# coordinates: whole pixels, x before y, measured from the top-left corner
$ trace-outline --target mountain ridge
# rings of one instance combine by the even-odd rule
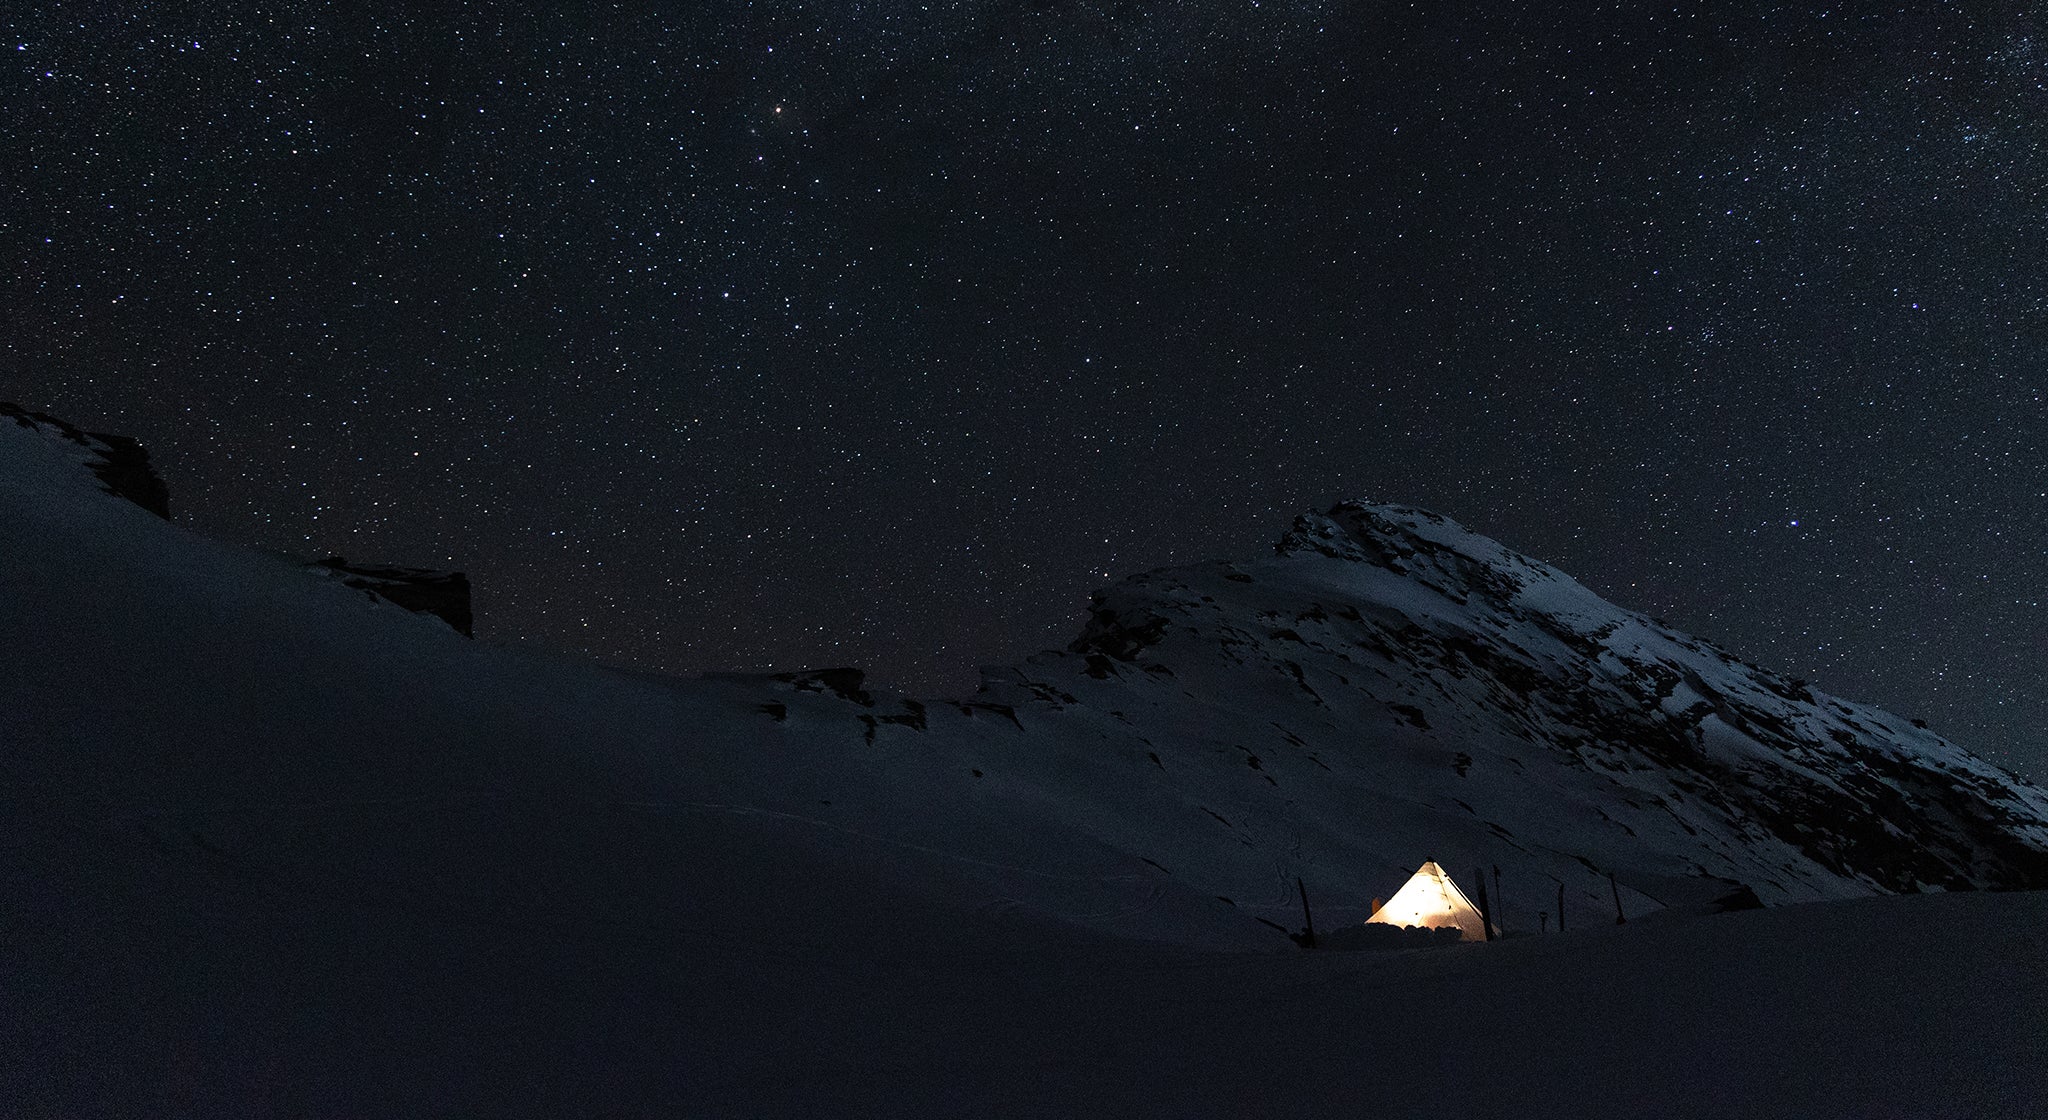
[[[543,789],[588,788],[647,812],[729,813],[811,835],[855,837],[897,885],[1129,938],[1228,948],[1285,948],[1306,886],[1322,929],[1358,922],[1426,858],[1461,879],[1489,872],[1497,921],[1512,933],[1570,922],[1695,911],[1746,892],[1767,905],[1895,892],[2048,886],[2048,795],[1904,719],[1824,695],[1603,600],[1555,569],[1425,510],[1352,502],[1298,518],[1269,556],[1143,572],[1099,591],[1074,643],[985,673],[981,691],[960,699],[915,698],[868,687],[856,669],[665,679],[527,658],[486,645],[449,645],[306,570],[46,492],[27,457],[46,441],[15,442],[16,497],[52,531],[12,557],[17,579],[53,593],[11,623],[14,638],[76,650],[18,684],[17,711],[63,710],[76,684],[54,665],[93,665],[135,682],[142,695],[90,721],[110,728],[102,766],[133,766],[210,804],[313,797],[320,772],[361,790],[418,798],[405,774],[442,774],[451,796],[527,799]],[[240,724],[204,717],[211,738],[184,748],[211,761],[202,775],[130,744],[187,741],[178,712],[263,711],[261,697],[290,696],[319,718],[280,713]],[[260,735],[303,739],[301,765],[282,769]],[[107,575],[83,598],[58,573],[154,571],[164,576]],[[171,608],[176,631],[142,635],[133,620]],[[192,658],[214,658],[218,672],[154,677]],[[19,742],[55,735],[44,717]]]
[[[1529,760],[1508,752],[1516,741],[1546,748],[1565,767],[1611,776],[1615,802],[1663,813],[1693,840],[1718,815],[1736,838],[1783,843],[1836,878],[1884,891],[2048,886],[2048,801],[2039,789],[1900,717],[1824,695],[1601,598],[1556,570],[1426,510],[1351,502],[1297,520],[1268,561],[1164,570],[1133,578],[1095,596],[1088,625],[1067,654],[1083,659],[1081,675],[1131,680],[1206,673],[1214,692],[1286,679],[1299,694],[1293,705],[1326,712],[1380,706],[1390,735],[1415,747],[1433,738],[1460,741],[1451,763],[1462,780],[1491,747],[1499,765],[1525,766]],[[1764,874],[1758,888],[1780,887],[1787,901],[1801,892]]]

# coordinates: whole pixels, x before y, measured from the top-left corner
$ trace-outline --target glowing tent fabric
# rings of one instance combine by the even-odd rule
[[[1436,863],[1426,861],[1399,891],[1367,919],[1368,923],[1435,928],[1454,926],[1461,930],[1463,940],[1485,940],[1485,926],[1481,914]]]

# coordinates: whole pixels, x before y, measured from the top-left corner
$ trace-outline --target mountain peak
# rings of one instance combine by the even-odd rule
[[[1521,554],[1438,513],[1415,507],[1347,500],[1319,513],[1302,514],[1274,547],[1277,558],[1318,556],[1382,568],[1460,599],[1479,594],[1503,606],[1512,604],[1528,610],[1609,615],[1619,612],[1558,569]]]
[[[1804,681],[1762,668],[1596,595],[1564,573],[1425,509],[1348,501],[1298,518],[1268,559],[1161,570],[1133,577],[1096,595],[1085,630],[1066,656],[1037,662],[1036,696],[1116,711],[1134,726],[1169,726],[1227,750],[1246,750],[1276,782],[1280,760],[1296,752],[1346,788],[1316,828],[1370,837],[1374,846],[1457,849],[1457,864],[1477,856],[1569,882],[1568,862],[1618,873],[1663,900],[1670,883],[1689,877],[1742,883],[1773,902],[1871,892],[2048,885],[2048,795],[1901,717],[1818,693]],[[1250,819],[1275,832],[1304,828],[1305,800],[1292,796],[1269,808],[1240,802],[1231,820]]]

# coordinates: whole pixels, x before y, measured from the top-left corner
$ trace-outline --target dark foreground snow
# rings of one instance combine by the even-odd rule
[[[2040,893],[1865,899],[1403,954],[1207,955],[912,910],[893,915],[815,895],[812,924],[751,931],[623,922],[606,915],[470,914],[424,902],[370,909],[342,900],[193,894],[169,884],[159,893],[108,900],[91,914],[111,929],[67,919],[9,933],[4,1092],[14,1115],[1126,1115],[1155,1116],[1334,1115],[1369,1105],[1387,1116],[2010,1117],[2036,1116],[2048,1097],[2048,897]]]

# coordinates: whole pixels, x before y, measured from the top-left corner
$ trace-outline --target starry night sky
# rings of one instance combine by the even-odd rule
[[[2024,4],[1467,4],[1394,0],[1053,0],[492,4],[221,3],[39,3],[0,14],[0,396],[149,444],[183,522],[224,538],[300,553],[469,569],[481,634],[660,671],[864,664],[879,682],[933,694],[971,690],[975,664],[1007,662],[1071,636],[1092,588],[1136,569],[1267,550],[1296,512],[1350,496],[1428,506],[1565,569],[1599,592],[1827,690],[1894,708],[2017,770],[2047,776],[2048,528],[2048,39]]]

